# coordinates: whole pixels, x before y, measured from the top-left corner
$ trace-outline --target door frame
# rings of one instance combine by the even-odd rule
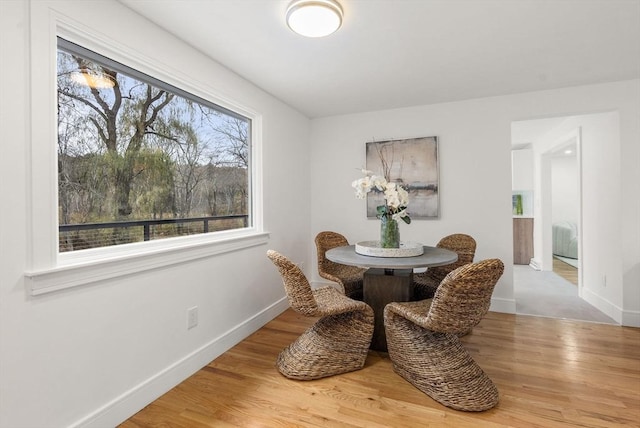
[[[558,151],[564,150],[575,141],[576,148],[578,203],[577,229],[578,239],[577,252],[578,250],[578,294],[582,299],[582,287],[583,283],[582,278],[583,274],[582,263],[584,259],[583,254],[583,235],[582,224],[583,208],[582,195],[583,189],[582,184],[583,180],[582,161],[582,147],[581,128],[578,127],[562,137],[557,139],[552,146],[540,155],[540,174],[541,195],[540,225],[542,232],[542,270],[553,271],[552,202],[552,188],[551,159]]]

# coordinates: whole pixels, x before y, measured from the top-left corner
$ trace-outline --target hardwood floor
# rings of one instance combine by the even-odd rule
[[[553,272],[562,277],[571,283],[577,286],[578,284],[578,269],[560,260],[553,258]]]
[[[363,370],[314,381],[296,381],[285,378],[275,369],[275,360],[281,349],[295,339],[313,320],[297,314],[289,309],[272,321],[122,424],[121,428],[152,427],[426,427],[597,427],[640,426],[640,329],[600,324],[497,313],[490,312],[470,334],[462,338],[464,345],[497,386],[500,393],[500,401],[494,409],[480,413],[459,412],[440,405],[413,387],[393,371],[387,354],[371,351]]]

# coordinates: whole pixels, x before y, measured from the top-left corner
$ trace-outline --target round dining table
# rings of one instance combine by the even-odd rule
[[[420,255],[404,257],[382,257],[370,256],[357,253],[354,245],[332,248],[325,253],[326,258],[334,262],[342,264],[369,268],[394,269],[408,269],[440,266],[449,264],[457,261],[458,256],[456,252],[443,248],[428,246],[423,246],[423,253]]]
[[[377,351],[387,352],[387,348],[383,316],[384,308],[388,303],[413,300],[413,269],[446,265],[457,261],[458,257],[456,252],[439,247],[423,246],[423,253],[419,255],[402,257],[385,257],[371,256],[357,253],[355,244],[329,249],[325,254],[327,259],[336,263],[367,268],[363,278],[363,301],[371,306],[374,312],[375,321],[373,337],[370,348]]]

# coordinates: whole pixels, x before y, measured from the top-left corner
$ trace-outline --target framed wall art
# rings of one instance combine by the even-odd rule
[[[366,169],[377,175],[383,175],[388,181],[392,181],[402,185],[409,194],[409,203],[407,211],[412,219],[430,219],[439,218],[439,176],[438,143],[437,137],[423,137],[407,139],[370,142],[366,143]],[[384,198],[382,193],[378,191],[372,191],[367,194],[367,218],[376,218],[376,206],[384,204]]]

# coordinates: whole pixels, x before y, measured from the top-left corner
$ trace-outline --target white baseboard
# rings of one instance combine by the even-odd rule
[[[590,290],[583,287],[581,297],[586,301],[610,317],[619,324],[623,326],[636,327],[640,327],[640,311],[625,310],[594,293]]]
[[[126,392],[70,426],[74,428],[100,428],[108,426],[116,426],[124,421],[203,367],[286,310],[289,306],[288,301],[284,298],[230,330],[226,333],[201,347],[145,381]]]
[[[514,314],[516,313],[516,303],[515,299],[510,299],[498,298],[492,297],[490,307],[490,311],[495,312],[507,313]]]
[[[593,306],[614,320],[617,324],[622,324],[623,318],[623,310],[609,301],[598,295],[594,293],[586,287],[582,287],[580,297]]]
[[[537,271],[541,271],[542,270],[542,266],[541,262],[537,260],[532,258],[531,260],[530,258],[530,262],[529,266],[533,268],[533,269]]]
[[[636,327],[640,327],[640,311],[623,311],[622,314],[622,325],[625,326]]]

